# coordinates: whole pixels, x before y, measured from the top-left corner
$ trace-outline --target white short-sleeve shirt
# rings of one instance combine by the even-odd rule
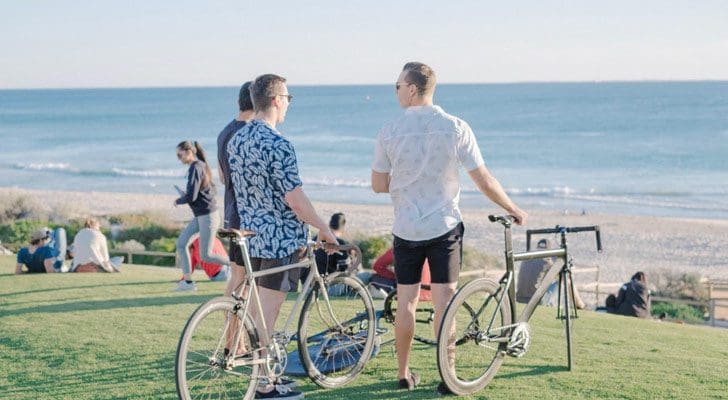
[[[390,174],[389,190],[394,206],[394,219],[393,234],[403,239],[416,241],[431,239],[442,235],[453,229],[462,219],[459,208],[459,165],[471,171],[485,164],[470,126],[460,119],[446,113],[438,105],[409,107],[402,116],[384,126],[380,132],[376,141],[372,169],[377,172]]]

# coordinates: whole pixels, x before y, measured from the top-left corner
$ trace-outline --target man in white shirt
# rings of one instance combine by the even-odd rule
[[[100,230],[100,223],[95,218],[87,218],[84,224],[84,228],[77,233],[74,238],[72,251],[73,255],[73,260],[72,271],[76,272],[79,266],[83,265],[91,267],[96,266],[99,271],[114,272],[119,272],[118,266],[123,262],[123,257],[116,257],[112,260],[109,256],[106,238]]]
[[[396,83],[396,95],[405,113],[383,127],[377,138],[372,166],[372,189],[378,193],[390,193],[394,208],[393,241],[398,300],[395,329],[399,387],[411,390],[419,383],[419,376],[410,370],[408,364],[414,331],[415,311],[419,295],[422,266],[426,258],[430,266],[432,294],[435,311],[434,330],[438,333],[444,310],[455,292],[461,264],[464,227],[458,204],[460,190],[458,169],[461,164],[481,192],[515,218],[517,224],[525,224],[528,215],[511,201],[500,184],[486,168],[474,135],[468,123],[446,113],[432,102],[436,81],[434,71],[427,65],[417,62],[410,62],[405,65]],[[446,385],[441,384],[437,391],[447,391]]]

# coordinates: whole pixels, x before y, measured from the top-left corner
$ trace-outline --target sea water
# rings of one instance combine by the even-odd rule
[[[524,208],[576,213],[609,213],[728,219],[728,82],[615,82],[607,83],[543,83],[438,85],[434,103],[471,124],[487,165],[515,201]],[[175,145],[183,140],[199,140],[216,166],[216,136],[237,113],[237,87],[204,88],[81,89],[77,90],[0,90],[0,186],[42,189],[176,194],[173,184],[184,185],[186,168],[175,158]],[[383,124],[401,114],[392,85],[359,86],[292,86],[288,89],[294,97],[284,123],[277,128],[295,145],[305,191],[315,200],[349,203],[389,203],[389,196],[373,194],[369,188],[370,167],[376,135]],[[461,201],[462,207],[481,207],[489,204],[463,173]]]

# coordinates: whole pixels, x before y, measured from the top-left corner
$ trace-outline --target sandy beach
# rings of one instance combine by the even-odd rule
[[[525,250],[526,229],[552,227],[556,225],[569,226],[600,225],[604,250],[600,255],[596,252],[594,234],[578,234],[569,236],[569,246],[577,266],[600,265],[600,282],[624,282],[637,270],[654,271],[696,272],[708,278],[728,279],[728,220],[691,219],[593,214],[574,215],[538,210],[528,210],[530,217],[527,227],[516,227],[513,233],[515,250]],[[100,216],[127,213],[154,212],[164,214],[176,221],[184,221],[192,217],[188,207],[172,207],[174,196],[127,193],[53,191],[1,188],[2,192],[8,195],[24,194],[43,200],[48,207],[62,210],[68,215],[76,216],[95,215]],[[389,234],[392,222],[392,207],[387,205],[341,204],[321,202],[313,202],[322,217],[337,212],[346,212],[350,236]],[[462,210],[466,229],[465,242],[490,254],[499,255],[503,253],[503,229],[487,221],[487,215],[500,212],[498,208],[484,199],[482,208]],[[577,278],[581,281],[594,280],[594,274],[585,273]]]

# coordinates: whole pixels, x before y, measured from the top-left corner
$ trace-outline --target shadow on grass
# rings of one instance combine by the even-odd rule
[[[107,300],[93,300],[61,303],[50,305],[23,308],[15,310],[10,310],[3,312],[3,316],[9,316],[39,313],[58,313],[91,310],[106,310],[122,308],[139,307],[148,307],[185,304],[201,304],[217,295],[203,294],[205,295],[197,295],[177,296],[173,295],[161,297],[128,298]]]
[[[59,371],[55,374],[45,374],[42,380],[32,379],[27,380],[19,376],[9,376],[10,385],[0,386],[0,392],[25,398],[82,398],[127,399],[131,397],[138,398],[177,398],[174,392],[174,353],[161,355],[156,359],[148,359],[141,362],[135,357],[116,357],[102,361],[114,365],[107,368],[94,367],[88,371],[75,372]],[[154,382],[160,381],[173,382],[164,389]],[[135,385],[134,393],[130,397],[128,385]],[[139,392],[139,385],[144,386],[146,381],[149,387]]]
[[[52,288],[47,288],[16,292],[3,293],[2,296],[13,296],[37,293],[43,292],[42,293],[65,290],[86,289],[90,289],[106,287],[123,286],[151,285],[169,283],[177,283],[170,280],[159,280],[157,281],[129,282],[113,283],[89,285],[67,286]]]
[[[513,372],[505,374],[497,374],[494,379],[504,379],[521,377],[530,376],[535,376],[552,373],[559,372],[568,372],[568,367],[561,365],[509,365],[509,368],[517,368],[522,369],[521,371]]]

